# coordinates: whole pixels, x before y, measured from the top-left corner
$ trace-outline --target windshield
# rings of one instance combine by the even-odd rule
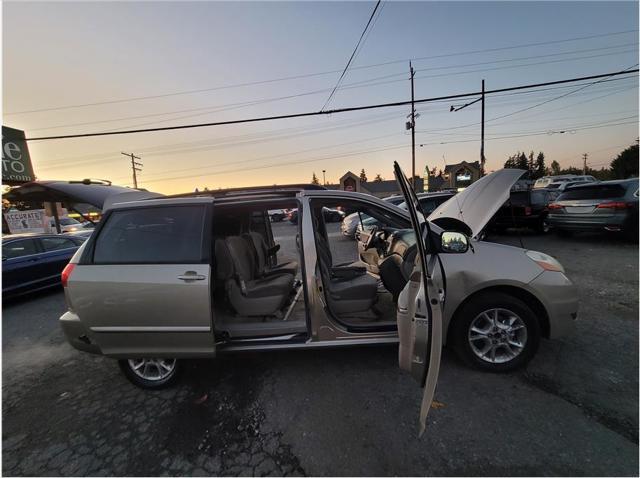
[[[617,184],[604,185],[600,184],[600,185],[575,187],[577,188],[566,191],[557,198],[558,201],[569,200],[578,200],[601,199],[619,198],[624,196],[625,192],[625,188],[621,185]]]
[[[69,225],[75,225],[79,224],[79,222],[72,218],[66,217],[60,217],[59,220],[60,225],[66,226]],[[52,218],[50,221],[52,225],[54,225],[56,220]]]

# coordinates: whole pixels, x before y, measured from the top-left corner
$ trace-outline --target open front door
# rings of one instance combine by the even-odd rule
[[[420,415],[420,436],[425,432],[426,420],[434,395],[441,357],[442,339],[442,314],[444,295],[443,288],[432,272],[440,273],[440,268],[436,267],[438,258],[429,237],[429,227],[413,189],[397,162],[393,162],[396,179],[405,198],[416,238],[417,253],[414,268],[410,278],[398,299],[397,320],[399,339],[399,366],[410,373],[424,389]]]

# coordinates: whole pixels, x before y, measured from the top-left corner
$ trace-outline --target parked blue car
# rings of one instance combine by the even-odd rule
[[[4,236],[2,240],[2,293],[4,298],[59,285],[62,271],[81,244],[85,241],[87,237],[51,234],[17,234]]]

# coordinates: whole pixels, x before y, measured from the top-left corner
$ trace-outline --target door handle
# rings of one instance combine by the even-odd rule
[[[198,274],[197,273],[192,271],[189,271],[184,274],[177,277],[180,280],[186,281],[201,280],[205,280],[206,276]]]

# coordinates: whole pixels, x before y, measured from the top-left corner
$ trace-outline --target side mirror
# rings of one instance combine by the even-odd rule
[[[441,251],[448,253],[464,253],[468,251],[469,247],[469,239],[464,233],[450,231],[446,231],[441,234]]]

